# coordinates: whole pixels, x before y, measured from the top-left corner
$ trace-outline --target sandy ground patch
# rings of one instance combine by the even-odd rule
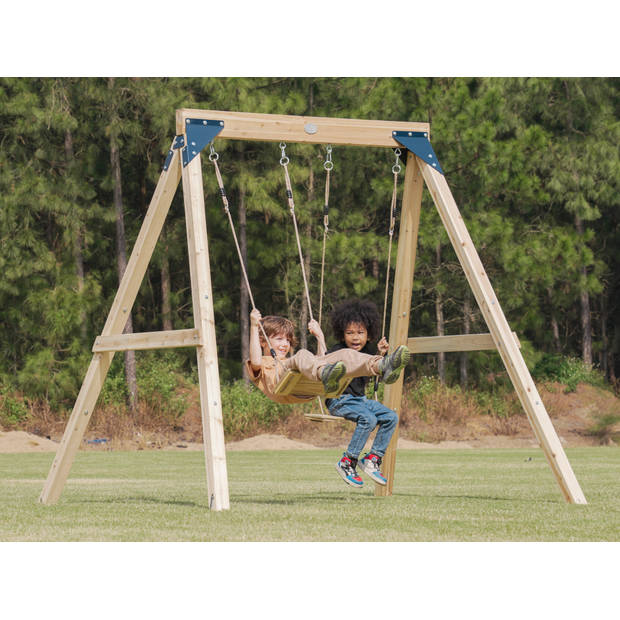
[[[22,431],[16,431],[6,432],[0,431],[0,453],[46,452],[56,452],[59,444],[49,439],[45,438],[29,433]]]
[[[494,436],[466,441],[443,441],[435,443],[420,442],[399,438],[397,446],[399,450],[406,449],[438,449],[534,447],[538,445],[534,440],[510,437]],[[273,434],[261,434],[241,441],[230,442],[226,444],[226,451],[259,450],[315,450],[323,448],[312,444],[287,438],[283,435]],[[0,432],[0,453],[51,452],[56,452],[59,445],[57,442],[22,431]],[[160,448],[167,451],[199,451],[204,449],[203,444],[198,442],[179,442]],[[339,448],[345,449],[347,443],[343,443]],[[370,449],[370,441],[366,448]],[[107,449],[104,445],[100,449]]]
[[[432,443],[414,441],[402,438],[398,439],[397,450],[429,449],[483,449],[538,448],[540,444],[533,438],[495,435],[460,441],[446,440]],[[341,441],[338,446],[318,446],[307,442],[290,439],[283,435],[273,434],[261,434],[243,440],[226,443],[226,451],[261,450],[313,450],[331,448],[346,449],[347,441]],[[0,453],[56,452],[59,446],[58,442],[22,431],[0,432]],[[150,449],[162,449],[168,451],[200,451],[205,448],[201,442],[178,441],[168,445],[151,446]],[[85,445],[81,449],[93,449],[108,450],[113,447],[104,444],[99,446]],[[130,443],[119,445],[113,445],[114,449],[137,449]],[[562,444],[569,447],[571,443],[560,437]],[[372,436],[364,449],[369,451],[372,440]]]

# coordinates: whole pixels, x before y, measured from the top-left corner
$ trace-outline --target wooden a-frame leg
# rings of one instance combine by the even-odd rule
[[[124,274],[101,335],[106,336],[121,334],[124,328],[162,228],[180,179],[179,150],[175,150],[168,171],[162,172]],[[72,411],[47,479],[39,499],[42,504],[53,504],[59,499],[67,479],[77,451],[80,445],[114,355],[113,351],[94,354]]]
[[[199,333],[201,345],[197,347],[197,356],[207,481],[210,508],[214,510],[229,509],[229,497],[217,351],[215,336],[214,314],[206,224],[201,159],[199,154],[183,169],[182,176],[184,197],[193,306],[195,326]]]
[[[429,189],[443,223],[483,315],[496,346],[536,436],[567,501],[578,504],[587,504],[586,500],[572,469],[514,338],[464,223],[444,176],[426,163],[421,163],[423,176]]]
[[[395,270],[389,340],[391,350],[402,344],[407,344],[418,234],[422,196],[424,182],[415,156],[408,152],[403,195],[396,266]],[[389,496],[393,491],[398,431],[397,425],[383,460],[382,470],[388,481],[386,486],[375,485],[375,496]],[[396,383],[385,386],[383,404],[400,414],[403,388],[403,374]]]

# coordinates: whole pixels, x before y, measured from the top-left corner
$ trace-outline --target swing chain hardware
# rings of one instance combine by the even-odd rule
[[[396,210],[396,196],[397,190],[398,176],[401,171],[401,167],[399,162],[399,158],[401,154],[401,150],[397,147],[394,152],[396,160],[395,164],[392,166],[392,170],[394,177],[394,185],[393,194],[390,211],[390,222],[389,233],[390,241],[393,236],[395,226]]]
[[[281,155],[280,164],[283,166],[287,166],[290,160],[289,159],[286,155],[285,152],[286,148],[286,144],[282,142],[279,145],[279,146],[281,150]]]
[[[331,144],[326,147],[326,159],[323,166],[326,171],[330,171],[333,169],[332,154],[331,156],[332,150]]]
[[[213,144],[210,144],[210,153],[208,157],[211,162],[217,161],[219,158],[219,154],[216,152]]]
[[[392,168],[392,172],[396,175],[400,173],[401,171],[400,161],[399,158],[401,154],[401,150],[397,148],[394,152],[396,161]]]

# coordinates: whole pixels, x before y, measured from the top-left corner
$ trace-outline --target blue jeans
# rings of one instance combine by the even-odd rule
[[[356,422],[356,427],[347,450],[348,457],[358,458],[372,431],[378,426],[378,430],[370,451],[381,457],[384,456],[398,421],[398,415],[378,401],[369,399],[364,396],[354,396],[347,393],[340,397],[330,401],[328,408],[331,414]]]

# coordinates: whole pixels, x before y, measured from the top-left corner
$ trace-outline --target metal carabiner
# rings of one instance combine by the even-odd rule
[[[279,148],[280,146],[282,156],[280,160],[280,164],[283,166],[289,165],[288,164],[290,160],[285,154],[286,144],[282,142],[279,144]]]
[[[401,154],[401,151],[398,147],[396,150],[395,148],[396,163],[393,165],[392,170],[393,174],[399,174],[401,171],[401,167],[399,163],[399,158]]]
[[[328,145],[326,149],[327,153],[325,162],[324,163],[324,168],[326,171],[330,171],[333,169],[333,165],[331,153],[332,153],[332,149],[331,145]]]

